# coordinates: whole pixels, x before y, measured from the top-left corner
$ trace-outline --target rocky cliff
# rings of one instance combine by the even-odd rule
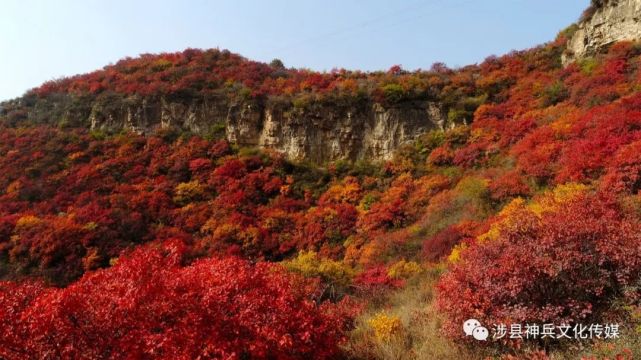
[[[157,130],[171,128],[188,131],[202,135],[218,135],[239,146],[255,146],[283,152],[289,159],[319,163],[341,159],[352,160],[389,160],[401,144],[409,142],[432,129],[442,129],[446,124],[445,112],[438,103],[429,101],[409,101],[385,107],[369,100],[334,103],[311,102],[302,106],[296,106],[289,102],[267,101],[248,101],[232,102],[219,98],[203,98],[177,99],[106,96],[95,99],[81,99],[68,95],[33,100],[24,98],[5,104],[5,117],[11,122],[27,121],[77,127],[81,127],[110,132],[125,130],[141,133],[152,133]]]
[[[303,109],[269,106],[261,109],[250,105],[243,105],[231,108],[226,119],[226,138],[233,143],[268,148],[283,152],[291,159],[319,162],[341,159],[358,159],[383,160],[391,158],[394,151],[402,144],[410,141],[431,129],[443,127],[445,121],[440,108],[435,103],[425,102],[423,103],[408,103],[396,107],[386,108],[376,103],[359,106],[329,106],[318,105]]]
[[[615,42],[625,40],[637,40],[641,39],[641,0],[596,0],[586,12],[583,19],[579,22],[577,30],[569,41],[567,50],[563,56],[563,63],[568,64],[578,59],[595,54],[600,50]]]

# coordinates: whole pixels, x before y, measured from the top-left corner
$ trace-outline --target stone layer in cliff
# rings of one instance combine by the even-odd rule
[[[248,101],[231,103],[225,98],[200,98],[178,99],[108,96],[83,100],[67,94],[60,94],[48,98],[34,100],[32,104],[28,99],[20,99],[21,104],[12,104],[12,107],[26,109],[25,119],[32,122],[88,128],[108,132],[116,132],[124,130],[147,134],[160,129],[177,129],[201,135],[210,135],[214,133],[239,146],[258,147],[282,152],[291,160],[321,163],[338,160],[389,160],[400,145],[411,142],[432,129],[443,129],[446,125],[445,113],[440,104],[430,101],[408,101],[385,107],[381,104],[369,101],[360,101],[337,103],[310,103],[303,107],[296,107],[291,102],[265,101]]]
[[[600,2],[593,8],[590,15],[578,24],[578,28],[569,41],[567,49],[563,56],[563,63],[566,65],[572,62],[595,54],[612,44],[619,41],[630,40],[628,41],[641,40],[641,0],[609,0],[611,1]]]

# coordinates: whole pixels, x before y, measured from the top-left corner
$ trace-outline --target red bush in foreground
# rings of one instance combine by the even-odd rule
[[[498,238],[474,244],[462,253],[460,261],[439,282],[439,308],[449,316],[444,328],[451,337],[463,337],[461,325],[467,318],[476,318],[485,324],[538,323],[571,324],[601,321],[614,301],[625,299],[628,290],[638,279],[641,273],[640,224],[627,218],[617,206],[597,196],[585,196],[569,202],[557,210],[538,215],[524,208],[514,216],[514,223],[502,229]]]
[[[308,297],[315,287],[284,274],[278,267],[264,263],[253,265],[237,258],[205,259],[186,267],[180,266],[182,247],[171,241],[162,247],[138,249],[111,268],[86,275],[76,283],[64,289],[49,289],[37,284],[0,283],[0,359],[17,359],[123,358],[132,359],[150,358],[163,359],[243,359],[247,358],[310,359],[336,358],[339,354],[339,347],[347,323],[339,311],[327,304],[317,305]]]

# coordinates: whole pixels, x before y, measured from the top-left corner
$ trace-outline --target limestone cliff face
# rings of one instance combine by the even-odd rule
[[[341,159],[359,159],[382,160],[391,158],[394,151],[402,144],[410,141],[431,129],[444,127],[444,120],[441,110],[435,103],[424,103],[405,104],[387,109],[376,103],[363,106],[328,106],[318,105],[303,109],[268,106],[263,109],[258,109],[249,104],[231,108],[226,120],[226,138],[231,142],[243,145],[254,145],[283,152],[291,159],[318,162]]]
[[[399,146],[413,140],[432,129],[443,129],[446,123],[443,109],[435,102],[407,102],[385,108],[379,103],[365,102],[354,104],[332,104],[312,103],[300,108],[287,103],[262,103],[249,101],[231,104],[221,99],[193,99],[182,101],[168,101],[162,98],[153,100],[147,99],[129,99],[117,102],[103,101],[94,102],[90,108],[73,115],[65,114],[60,116],[76,118],[73,123],[86,123],[91,129],[112,131],[122,129],[148,134],[159,128],[179,128],[199,134],[209,134],[219,130],[232,143],[242,146],[256,146],[284,153],[289,159],[319,163],[341,159],[352,160],[366,159],[375,161],[390,159]]]
[[[568,64],[576,60],[592,55],[601,49],[615,42],[625,40],[637,40],[641,39],[641,0],[600,0],[593,9],[593,13],[588,19],[583,21],[578,24],[579,28],[569,41],[567,50],[563,57],[563,63]]]

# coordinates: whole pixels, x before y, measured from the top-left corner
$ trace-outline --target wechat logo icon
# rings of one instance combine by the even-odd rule
[[[487,328],[483,327],[479,321],[475,319],[470,319],[465,321],[463,325],[463,330],[466,336],[473,336],[477,340],[482,341],[486,341],[489,335],[489,332]]]

